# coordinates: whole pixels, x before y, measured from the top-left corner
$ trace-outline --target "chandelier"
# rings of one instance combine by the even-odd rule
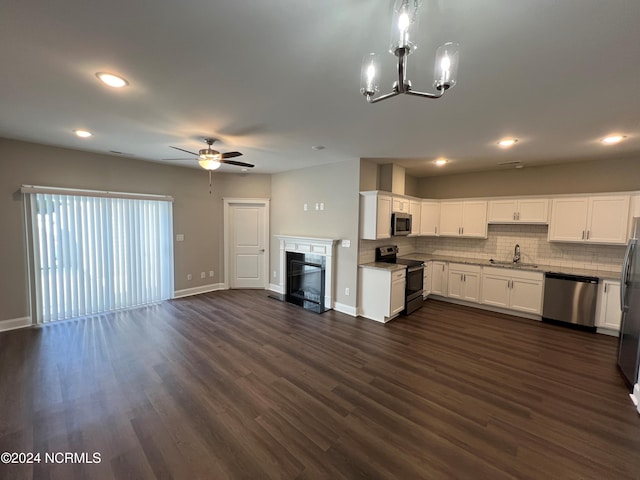
[[[433,85],[438,93],[427,93],[413,90],[411,83],[407,78],[407,58],[417,47],[414,34],[418,25],[419,11],[421,4],[421,0],[395,0],[393,7],[393,15],[391,31],[391,43],[389,51],[397,57],[397,80],[393,83],[392,92],[376,98],[373,97],[379,90],[378,80],[379,72],[379,66],[376,54],[372,53],[365,56],[362,63],[361,80],[361,93],[366,96],[368,103],[375,103],[400,94],[406,94],[426,98],[437,99],[444,95],[445,91],[455,86],[459,59],[459,44],[450,42],[442,45],[437,49]]]

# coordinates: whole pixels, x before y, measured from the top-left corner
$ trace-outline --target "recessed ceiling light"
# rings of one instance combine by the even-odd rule
[[[121,88],[129,85],[128,81],[123,78],[113,74],[103,72],[99,72],[95,74],[102,82],[111,87],[116,88]]]
[[[615,144],[620,142],[626,138],[626,136],[622,135],[612,135],[601,139],[602,144],[609,145]]]
[[[518,139],[514,138],[506,138],[497,142],[500,147],[507,148],[513,146],[516,142],[517,144]]]
[[[448,163],[448,160],[444,158],[440,158],[434,161],[435,164],[440,167],[443,166]]]
[[[312,149],[317,151],[325,149],[326,147],[322,145],[311,146]]]
[[[83,138],[87,138],[92,136],[92,133],[88,131],[84,130],[74,130],[74,133],[79,137]]]

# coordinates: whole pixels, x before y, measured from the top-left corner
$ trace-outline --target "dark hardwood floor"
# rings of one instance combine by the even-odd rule
[[[640,420],[615,366],[617,339],[429,300],[420,311],[384,325],[331,311],[320,315],[268,298],[264,291],[224,291],[166,302],[152,307],[0,334],[0,452],[40,452],[42,463],[27,465],[0,465],[1,479],[172,479],[344,479],[367,478],[406,479],[640,479]],[[100,453],[100,463],[44,463],[46,452]]]

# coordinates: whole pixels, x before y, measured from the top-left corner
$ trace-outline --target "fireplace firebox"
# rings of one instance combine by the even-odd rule
[[[325,256],[320,255],[292,252],[286,252],[286,272],[287,284],[285,299],[288,302],[301,306],[306,309],[319,313],[326,311],[325,304]]]

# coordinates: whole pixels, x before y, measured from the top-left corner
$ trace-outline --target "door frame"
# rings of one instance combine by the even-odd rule
[[[270,249],[270,199],[266,198],[223,198],[223,221],[224,237],[223,241],[224,247],[224,270],[223,289],[230,289],[229,261],[230,255],[230,233],[229,228],[231,207],[235,205],[257,205],[265,207],[265,220],[264,236],[265,254],[263,255],[264,287],[266,289],[269,283]]]

